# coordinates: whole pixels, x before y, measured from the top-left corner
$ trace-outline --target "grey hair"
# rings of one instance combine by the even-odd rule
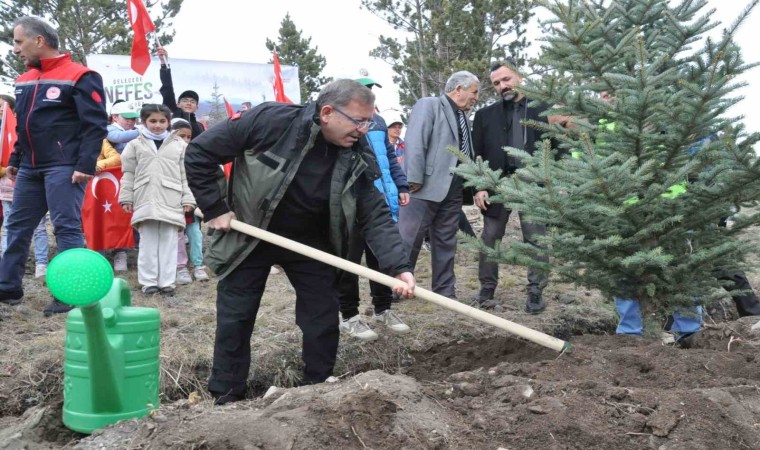
[[[38,36],[42,36],[49,47],[57,51],[59,48],[59,38],[57,30],[50,24],[38,17],[32,16],[25,16],[15,20],[12,27],[14,30],[18,25],[22,28],[25,36],[32,38]]]
[[[327,105],[343,107],[348,106],[351,101],[356,101],[363,105],[374,105],[375,101],[375,95],[369,88],[351,79],[337,79],[324,86],[316,100],[316,110],[320,111],[322,107]]]
[[[478,78],[475,75],[468,71],[458,71],[451,75],[447,81],[444,90],[446,94],[455,90],[457,86],[461,86],[465,89],[469,88],[473,83],[480,83]]]

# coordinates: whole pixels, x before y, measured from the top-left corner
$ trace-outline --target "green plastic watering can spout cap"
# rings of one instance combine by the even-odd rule
[[[82,248],[77,248],[64,251],[57,256],[50,262],[46,275],[46,282],[50,291],[55,298],[64,303],[74,306],[83,306],[98,302],[109,292],[113,283],[114,275],[112,267],[106,258],[97,252]]]

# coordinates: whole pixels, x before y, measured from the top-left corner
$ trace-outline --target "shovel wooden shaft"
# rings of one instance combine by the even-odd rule
[[[230,224],[232,229],[325,263],[332,266],[371,280],[392,288],[398,286],[407,286],[403,281],[333,255],[313,248],[240,221],[233,219]],[[414,290],[415,296],[464,315],[489,324],[535,343],[559,352],[572,350],[570,343],[486,312],[443,296],[426,289],[416,286]],[[196,214],[200,215],[196,209]]]

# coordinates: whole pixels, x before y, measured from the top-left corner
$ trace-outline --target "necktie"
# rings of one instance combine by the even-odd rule
[[[462,138],[461,141],[461,146],[460,150],[468,157],[468,159],[472,160],[472,153],[470,141],[469,132],[467,125],[465,116],[462,110],[458,111],[459,124]]]

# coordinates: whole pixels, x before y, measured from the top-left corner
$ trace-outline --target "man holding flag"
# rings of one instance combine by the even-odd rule
[[[9,304],[19,304],[23,297],[22,279],[33,231],[49,208],[59,250],[84,247],[81,219],[81,211],[85,185],[95,175],[96,161],[106,134],[107,118],[102,78],[98,73],[71,61],[70,55],[58,51],[58,32],[40,18],[27,16],[16,20],[13,25],[13,51],[25,64],[29,70],[18,78],[15,86],[18,140],[8,162],[7,173],[16,183],[13,202],[14,210],[8,222],[8,246],[0,263],[0,301]],[[67,312],[71,307],[54,300],[45,310],[46,315]]]

